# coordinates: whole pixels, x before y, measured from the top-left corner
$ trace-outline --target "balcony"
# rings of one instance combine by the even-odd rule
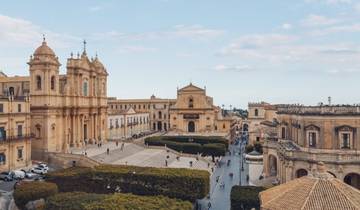
[[[12,142],[18,142],[22,141],[31,140],[36,136],[33,135],[24,135],[20,136],[8,136],[4,139],[0,139],[0,144],[10,144]]]
[[[360,164],[360,150],[354,150],[348,149],[344,150],[338,149],[325,149],[307,148],[301,147],[295,143],[290,140],[284,140],[274,141],[266,140],[264,144],[265,147],[273,149],[277,149],[278,155],[286,160],[301,161],[316,163],[320,161],[327,163],[340,164]]]

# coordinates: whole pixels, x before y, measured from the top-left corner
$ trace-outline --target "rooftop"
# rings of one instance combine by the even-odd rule
[[[318,165],[318,170],[314,174],[302,177],[269,189],[260,193],[261,208],[265,210],[286,210],[290,209],[295,210],[307,210],[314,209],[331,210],[335,209],[350,210],[360,209],[360,191],[346,184],[340,180],[327,173],[323,163],[321,161]]]
[[[357,105],[323,105],[315,106],[293,105],[287,105],[279,106],[277,109],[277,113],[280,114],[285,114],[306,115],[360,115],[360,105],[356,104]]]

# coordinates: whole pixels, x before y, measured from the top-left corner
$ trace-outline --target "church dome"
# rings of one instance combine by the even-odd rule
[[[55,54],[53,50],[49,47],[45,41],[43,41],[41,46],[40,46],[35,50],[34,55],[46,55],[55,56]]]

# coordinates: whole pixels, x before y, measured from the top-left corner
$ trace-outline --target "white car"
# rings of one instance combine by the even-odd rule
[[[43,168],[47,170],[48,172],[49,168],[45,163],[39,163],[37,167]]]
[[[24,174],[26,173],[20,170],[14,170],[13,172],[12,170],[12,175],[14,179],[24,179],[26,174]]]
[[[31,169],[31,172],[34,173],[41,174],[42,175],[47,173],[47,170],[44,168],[39,167],[35,167]]]

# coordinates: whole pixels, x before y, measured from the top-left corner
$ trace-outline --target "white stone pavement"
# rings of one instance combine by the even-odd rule
[[[212,162],[208,168],[208,162],[204,161],[201,159],[198,160],[194,157],[190,157],[186,155],[179,155],[180,157],[178,161],[176,158],[178,155],[164,148],[154,148],[150,147],[148,148],[140,146],[136,144],[130,143],[124,143],[124,148],[121,150],[122,142],[119,142],[117,147],[115,142],[108,142],[99,147],[96,145],[87,145],[86,147],[73,149],[70,151],[74,154],[85,154],[89,157],[103,163],[125,165],[131,165],[147,167],[160,167],[181,168],[185,168],[205,170],[211,172],[211,167],[215,166]],[[190,168],[190,161],[194,162]],[[106,153],[109,147],[109,155]],[[167,167],[165,161],[165,160],[167,160]]]

